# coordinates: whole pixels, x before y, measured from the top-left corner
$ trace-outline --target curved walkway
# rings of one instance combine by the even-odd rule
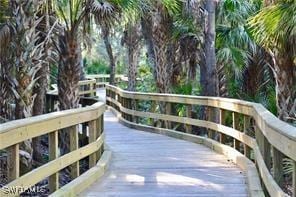
[[[108,171],[102,178],[80,195],[83,196],[114,197],[120,196],[131,197],[147,197],[162,196],[173,197],[178,196],[182,197],[189,196],[201,196],[205,197],[212,196],[247,196],[247,187],[244,174],[239,168],[227,160],[225,156],[216,153],[204,146],[156,134],[130,129],[118,123],[117,119],[109,111],[105,115],[105,125],[106,141],[112,152],[112,160]]]
[[[232,163],[223,155],[221,155],[208,148],[201,145],[157,134],[131,129],[120,124],[115,116],[110,112],[105,112],[105,126],[106,142],[112,152],[112,161],[106,174],[80,195],[82,197],[184,197],[214,197],[218,196],[237,197],[243,197],[248,196],[245,174],[236,166]],[[105,90],[100,88],[97,92],[101,100],[105,101]]]

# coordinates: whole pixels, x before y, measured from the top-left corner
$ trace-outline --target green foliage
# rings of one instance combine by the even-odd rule
[[[86,63],[86,66],[87,74],[110,74],[110,68],[108,63],[102,60],[96,60],[92,61],[90,63]]]
[[[57,65],[52,64],[51,66],[50,64],[50,82],[48,83],[53,84],[57,84],[58,70],[58,69]]]
[[[138,76],[142,81],[139,83],[138,81],[137,84],[136,90],[142,92],[156,92],[156,86],[151,67],[147,64],[144,63],[140,65],[138,71]]]
[[[296,5],[296,0],[279,0],[276,4],[264,8],[256,15],[249,20],[249,24],[252,30],[252,33],[256,41],[267,48],[271,48],[275,47],[283,50],[288,49],[295,54],[296,49],[295,45],[291,47],[291,43],[295,42],[296,32],[296,19],[295,15]]]

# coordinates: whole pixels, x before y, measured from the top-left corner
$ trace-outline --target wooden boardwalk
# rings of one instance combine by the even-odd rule
[[[236,197],[248,196],[245,175],[237,166],[227,160],[225,156],[218,154],[208,148],[201,145],[156,134],[130,129],[118,123],[117,119],[109,112],[105,112],[105,124],[106,142],[112,152],[112,160],[109,169],[105,175],[79,196],[115,197],[119,196],[130,197],[146,197],[163,196],[172,197],[201,196],[205,197],[214,196],[238,196]],[[104,98],[100,90],[101,98]]]

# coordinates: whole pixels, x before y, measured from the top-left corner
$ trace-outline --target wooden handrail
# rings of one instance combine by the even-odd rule
[[[87,78],[91,79],[95,79],[96,81],[96,86],[99,87],[105,87],[106,84],[109,84],[110,79],[110,75],[108,74],[91,74],[87,75]],[[127,83],[128,81],[128,77],[127,77],[123,75],[115,75],[115,84],[122,83],[122,82]],[[135,79],[138,81],[139,81],[143,80],[140,78]]]
[[[82,96],[86,96],[95,97],[96,95],[96,79],[91,78],[87,78],[86,80],[79,81],[79,95]],[[53,89],[49,91],[48,90],[48,94],[53,94],[58,95],[58,91],[57,84],[52,84],[51,86]]]
[[[166,129],[172,129],[172,124],[177,123],[192,127],[202,127],[207,129],[208,133],[207,137],[222,144],[230,145],[234,151],[238,151],[257,165],[258,172],[267,192],[271,196],[288,196],[281,188],[284,175],[283,172],[283,158],[289,158],[293,163],[293,170],[292,174],[293,180],[293,196],[296,196],[296,128],[280,120],[273,115],[260,104],[234,99],[214,97],[191,96],[168,94],[129,92],[110,85],[106,85],[106,97],[107,105],[118,112],[123,120],[129,124],[136,125],[147,124],[147,121],[138,121],[144,118],[152,120],[152,125],[148,125],[157,129],[153,123],[154,118],[163,121],[162,127]],[[181,104],[186,106],[188,112],[194,106],[202,106],[212,115],[205,120],[201,120],[191,117],[191,113],[186,113],[184,118],[172,113],[171,107],[176,104]],[[158,112],[153,111],[154,106],[158,104],[162,111]],[[152,104],[146,105],[146,109],[140,109],[145,102],[152,102]]]
[[[10,182],[2,188],[0,188],[0,196],[16,196],[23,191],[14,188],[29,188],[48,177],[49,177],[49,188],[51,193],[59,189],[58,172],[66,167],[70,166],[70,170],[72,179],[80,176],[79,169],[79,161],[85,157],[89,157],[89,168],[93,167],[100,158],[103,147],[104,140],[103,129],[103,116],[105,109],[105,104],[93,98],[91,102],[89,97],[87,103],[92,103],[92,105],[76,109],[55,112],[39,116],[13,121],[7,123],[1,124],[0,131],[0,150],[6,150],[8,153],[8,163],[9,167],[8,174]],[[43,135],[48,135],[49,139],[49,162],[25,174],[20,176],[19,155],[20,151],[19,149],[20,143]],[[68,133],[69,141],[69,146],[70,152],[60,156],[58,149],[58,135],[61,130]],[[82,147],[79,147],[79,128],[83,128],[86,124],[88,128],[88,141],[89,143]],[[9,191],[14,191],[14,193],[6,193]],[[57,95],[49,95],[53,97]]]

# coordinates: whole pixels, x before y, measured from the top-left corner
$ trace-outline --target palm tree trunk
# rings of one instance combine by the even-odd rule
[[[171,30],[172,30],[173,23],[172,19],[162,5],[158,5],[157,11],[153,16],[153,21],[155,24],[153,27],[153,35],[154,49],[156,68],[155,67],[156,77],[156,85],[158,89],[159,93],[169,93],[171,90],[171,83],[174,66],[173,60],[174,54],[173,47],[171,41],[172,34]]]
[[[78,108],[79,100],[79,88],[78,84],[80,79],[81,67],[81,50],[76,32],[68,31],[65,30],[64,35],[60,36],[59,41],[60,58],[58,72],[58,87],[60,107],[61,110],[65,110],[69,109]]]
[[[8,62],[0,62],[0,118],[4,120],[1,121],[6,121],[14,119],[14,113],[12,110],[11,104],[15,102],[12,102],[13,100],[13,93],[11,92],[9,80],[10,76],[12,73],[12,69]]]
[[[136,80],[137,74],[138,56],[138,50],[134,49],[132,45],[130,48],[129,46],[128,59],[129,64],[128,73],[128,90],[131,91],[136,91]]]
[[[296,66],[293,61],[293,58],[292,58],[286,54],[282,54],[277,57],[276,60],[274,67],[275,78],[276,82],[276,93],[277,101],[278,117],[282,120],[289,122],[292,122],[296,120]]]
[[[205,31],[205,65],[206,73],[205,78],[206,78],[203,85],[202,92],[204,96],[217,96],[218,94],[218,86],[217,77],[216,64],[215,43],[216,31],[215,20],[215,16],[216,2],[211,0],[207,0],[206,3],[205,7],[208,13],[207,16],[207,25]]]
[[[44,63],[38,72],[37,71],[36,77],[39,78],[35,87],[33,91],[36,96],[35,99],[33,109],[33,115],[35,116],[44,114],[45,110],[46,102],[46,92],[48,88],[48,80],[49,66],[46,62],[45,65]],[[32,142],[33,150],[33,158],[35,161],[42,162],[42,155],[40,151],[40,149],[41,137],[35,137],[37,138],[33,138]]]
[[[59,38],[59,48],[60,58],[58,72],[58,93],[60,108],[62,110],[77,108],[79,107],[79,83],[81,72],[81,47],[79,46],[80,42],[78,40],[77,32],[70,31],[64,30],[64,34]],[[61,150],[62,154],[67,153],[70,149],[69,132],[71,132],[71,129],[64,129],[61,133],[60,139],[61,143]]]
[[[152,31],[152,21],[151,17],[147,16],[149,17],[142,17],[141,20],[141,26],[143,37],[145,41],[145,43],[147,47],[147,53],[149,62],[153,72],[154,79],[156,80],[156,65],[155,58],[154,45]]]
[[[115,83],[115,78],[116,68],[115,59],[113,53],[112,47],[109,39],[110,35],[110,31],[109,28],[103,25],[102,26],[102,35],[106,49],[109,58],[110,66],[110,79],[109,83],[112,85],[116,84]]]
[[[138,58],[139,54],[141,37],[138,24],[132,25],[133,24],[128,24],[130,25],[127,25],[122,42],[126,45],[128,52],[128,90],[131,91],[135,91],[136,89],[136,82],[137,72]]]

